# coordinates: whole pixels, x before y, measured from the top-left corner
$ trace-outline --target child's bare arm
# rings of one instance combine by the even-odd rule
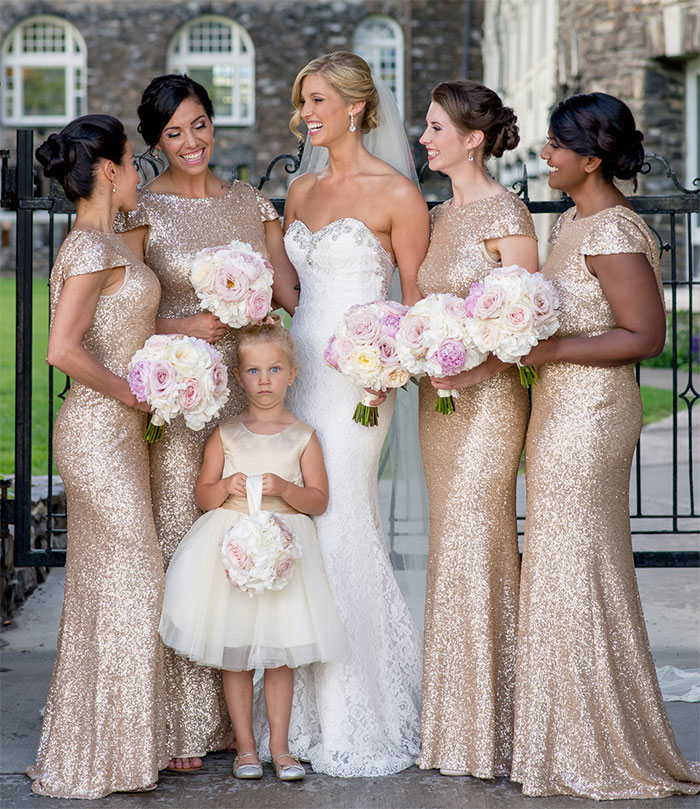
[[[298,486],[272,473],[263,474],[263,495],[274,495],[279,496],[293,508],[302,513],[310,515],[322,514],[326,510],[328,502],[328,482],[320,442],[314,432],[302,456],[300,464],[305,486]]]
[[[206,511],[218,508],[227,498],[231,494],[246,497],[246,477],[240,472],[225,478],[221,477],[224,466],[224,455],[218,428],[217,426],[210,436],[205,447],[204,457],[197,484],[195,494],[196,503],[199,508]]]

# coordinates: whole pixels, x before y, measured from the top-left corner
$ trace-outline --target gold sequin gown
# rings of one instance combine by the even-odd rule
[[[157,193],[146,188],[139,191],[139,206],[116,223],[119,230],[128,230],[143,225],[149,226],[145,260],[160,280],[162,293],[158,318],[179,318],[194,315],[202,310],[189,278],[192,261],[199,249],[225,244],[235,239],[246,242],[267,257],[264,222],[279,218],[274,207],[261,193],[246,183],[235,181],[219,196],[195,199]],[[230,329],[215,346],[223,355],[229,370],[230,398],[221,413],[201,431],[191,431],[180,418],[168,426],[162,439],[151,446],[151,483],[156,526],[166,568],[181,540],[202,513],[195,504],[195,488],[208,436],[218,422],[238,415],[246,405],[245,395],[235,381],[232,370],[236,347],[236,331]],[[165,648],[166,704],[170,753],[178,757],[203,756],[207,751],[223,749],[232,743],[233,733],[224,698],[220,671],[197,665]]]
[[[452,415],[435,413],[436,392],[427,378],[421,381],[419,396],[420,441],[430,505],[430,533],[426,595],[420,768],[456,769],[484,779],[508,773],[510,764],[519,564],[515,503],[517,474],[528,417],[528,394],[519,382],[518,369],[512,368],[460,392]],[[431,211],[431,245],[417,276],[421,293],[451,293],[466,297],[473,282],[480,281],[499,265],[488,255],[484,241],[518,234],[535,237],[533,221],[524,203],[508,191],[455,208],[449,200]]]
[[[53,440],[55,462],[65,484],[68,520],[65,595],[55,661],[35,765],[28,770],[34,792],[55,797],[97,799],[115,791],[141,788],[155,781],[167,758],[162,690],[162,650],[158,630],[164,583],[163,563],[154,525],[150,493],[148,449],[144,437],[146,414],[74,381],[56,419]],[[155,275],[136,258],[117,235],[82,229],[71,231],[61,247],[51,274],[51,303],[52,317],[66,278],[125,265],[125,279],[118,292],[98,299],[93,321],[83,340],[84,347],[113,373],[126,377],[129,359],[153,332],[160,289]]]
[[[700,763],[691,764],[679,753],[661,697],[637,589],[630,532],[628,496],[631,461],[642,423],[641,401],[632,366],[594,367],[561,362],[540,367],[541,380],[533,387],[532,413],[526,441],[527,517],[523,556],[516,678],[515,734],[512,778],[522,783],[525,795],[540,796],[562,794],[599,799],[649,798],[700,791]],[[614,316],[597,279],[587,271],[584,256],[645,253],[659,278],[658,251],[653,236],[641,218],[626,207],[617,206],[577,220],[573,208],[562,214],[552,234],[553,250],[541,272],[556,286],[561,304],[559,336],[596,336],[615,328]]]

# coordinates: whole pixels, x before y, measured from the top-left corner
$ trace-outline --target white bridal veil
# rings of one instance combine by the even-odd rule
[[[389,552],[398,581],[414,616],[421,628],[427,560],[428,528],[428,504],[418,438],[418,388],[410,382],[406,390],[398,389],[393,419],[382,453],[379,469],[379,489],[382,518],[388,538]],[[364,147],[372,154],[390,165],[417,184],[418,180],[411,149],[405,131],[403,121],[392,92],[382,80],[373,76],[378,95],[378,126],[363,136]],[[327,148],[312,146],[308,134],[298,174],[319,173],[329,164]],[[392,299],[401,301],[399,275],[395,272],[389,294]]]

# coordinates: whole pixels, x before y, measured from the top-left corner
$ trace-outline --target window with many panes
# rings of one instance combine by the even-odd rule
[[[13,28],[3,42],[1,56],[2,71],[1,116],[4,124],[14,126],[60,126],[86,112],[86,88],[85,83],[87,52],[84,40],[76,28],[66,21],[54,16],[43,15],[25,19]]]
[[[365,59],[374,73],[384,80],[393,93],[402,116],[404,112],[404,40],[402,28],[391,18],[380,16],[371,16],[361,22],[355,32],[353,46],[354,51]]]
[[[255,83],[255,50],[251,39],[245,29],[235,22],[224,17],[214,16],[203,16],[192,20],[180,29],[171,42],[168,51],[167,68],[169,72],[186,73],[206,88],[213,102],[217,125],[242,125],[253,124],[255,117],[254,87]]]

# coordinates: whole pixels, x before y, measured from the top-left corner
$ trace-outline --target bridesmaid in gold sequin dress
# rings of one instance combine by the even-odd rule
[[[515,502],[517,473],[526,429],[529,399],[516,370],[492,357],[476,369],[446,380],[422,380],[420,390],[420,440],[430,504],[430,534],[426,599],[420,768],[439,768],[443,775],[471,775],[486,779],[508,774],[510,767],[519,564]],[[515,116],[493,91],[472,81],[440,83],[433,91],[422,143],[426,146],[431,169],[446,172],[452,181],[454,197],[433,210],[430,248],[417,276],[421,293],[451,293],[465,297],[471,286],[499,266],[517,263],[531,271],[537,271],[537,249],[533,221],[524,203],[488,175],[482,161],[515,147],[519,139]],[[455,414],[445,416],[435,412],[436,387],[461,388]]]
[[[209,170],[213,147],[212,103],[204,88],[186,76],[170,75],[154,79],[145,91],[139,109],[140,131],[147,145],[167,158],[168,168],[139,193],[139,207],[121,218],[116,225],[136,252],[140,250],[161,283],[162,293],[157,325],[159,333],[182,333],[209,340],[221,351],[229,367],[231,395],[219,418],[225,420],[237,415],[245,406],[245,396],[232,377],[237,334],[208,312],[202,311],[188,275],[197,250],[239,239],[270,258],[275,268],[275,295],[278,302],[292,311],[296,303],[296,274],[286,258],[277,212],[264,196],[245,182],[224,183]],[[201,768],[201,758],[207,751],[226,748],[232,742],[232,731],[225,704],[219,671],[197,665],[165,648],[166,704],[171,759],[168,769],[189,773]],[[215,423],[198,432],[190,431],[181,420],[169,426],[163,439],[151,446],[151,480],[156,526],[166,569],[179,543],[201,513],[196,505],[194,493],[206,441]]]
[[[167,761],[162,693],[162,651],[157,632],[164,584],[163,566],[152,514],[147,446],[143,438],[148,406],[137,402],[125,379],[130,358],[153,332],[159,297],[159,281],[111,229],[118,207],[135,208],[138,176],[133,165],[133,155],[121,123],[108,115],[89,115],[74,121],[39,147],[37,157],[47,176],[56,177],[78,209],[75,225],[62,244],[51,274],[51,327],[47,360],[73,378],[72,387],[55,421],[54,456],[66,489],[68,525],[65,595],[55,661],[35,766],[28,769],[34,793],[65,798],[100,798],[114,791],[145,791],[155,788],[158,772]]]
[[[527,516],[522,575],[516,679],[516,698],[513,779],[522,783],[524,794],[536,796],[563,794],[599,799],[649,798],[700,792],[700,763],[689,763],[678,750],[659,690],[636,583],[630,534],[628,496],[631,461],[641,427],[642,406],[631,363],[660,353],[665,338],[665,316],[660,289],[658,251],[652,233],[612,182],[633,177],[643,163],[642,137],[626,104],[606,94],[595,93],[568,98],[555,107],[542,157],[550,164],[550,187],[568,192],[577,206],[563,213],[552,232],[553,249],[542,271],[558,290],[561,305],[560,330],[553,338],[536,346],[526,360],[541,367],[541,379],[533,388],[532,412],[526,442]]]

